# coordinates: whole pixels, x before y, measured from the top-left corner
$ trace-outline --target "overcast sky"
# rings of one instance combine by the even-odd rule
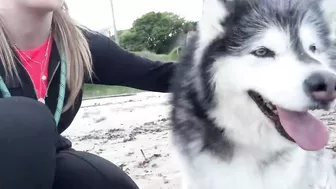
[[[114,8],[116,20],[117,30],[129,29],[132,25],[133,21],[144,14],[153,11],[166,11],[173,12],[179,15],[184,17],[189,20],[198,21],[201,15],[202,10],[202,4],[203,0],[113,0],[114,4]],[[80,23],[85,25],[90,28],[95,30],[99,30],[107,28],[112,26],[111,12],[110,5],[110,0],[65,0],[68,4],[70,11],[71,16]],[[336,0],[325,0],[326,4],[325,8],[329,10],[327,11],[336,13]],[[336,23],[336,15],[335,18],[334,23]]]
[[[129,29],[132,25],[133,21],[144,14],[151,11],[166,11],[173,12],[179,15],[184,17],[189,20],[198,21],[201,15],[201,11],[202,0],[113,0],[114,4],[114,8],[116,20],[117,29],[120,30],[125,29]],[[80,23],[92,29],[97,30],[103,29],[111,26],[112,24],[110,4],[110,0],[65,0],[68,4],[70,13],[71,16]]]

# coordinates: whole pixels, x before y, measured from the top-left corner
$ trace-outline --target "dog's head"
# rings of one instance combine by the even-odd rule
[[[328,136],[327,129],[307,112],[313,109],[328,109],[336,97],[336,76],[333,70],[336,66],[336,57],[330,32],[321,5],[321,1],[309,0],[204,0],[204,7],[202,19],[199,23],[198,50],[196,50],[196,58],[195,63],[203,68],[204,74],[210,74],[218,100],[228,93],[237,94],[246,94],[273,123],[277,126],[277,130],[288,139],[296,142],[303,148],[309,150],[317,150],[326,144]]]

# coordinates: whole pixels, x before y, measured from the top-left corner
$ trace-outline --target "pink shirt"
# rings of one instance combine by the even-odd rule
[[[23,65],[30,76],[31,79],[34,85],[35,90],[36,92],[37,98],[45,98],[47,92],[48,78],[48,68],[53,40],[48,38],[43,44],[38,47],[34,49],[24,50],[19,50],[17,49],[16,51]]]

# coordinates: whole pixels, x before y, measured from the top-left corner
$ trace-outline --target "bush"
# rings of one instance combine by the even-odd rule
[[[171,50],[171,46],[177,43],[180,39],[181,35],[185,35],[190,31],[194,31],[196,28],[196,23],[184,19],[176,14],[169,12],[149,12],[134,21],[132,28],[120,35],[120,45],[124,48],[130,51],[138,51],[149,50],[149,51],[161,54],[162,53],[166,54]]]

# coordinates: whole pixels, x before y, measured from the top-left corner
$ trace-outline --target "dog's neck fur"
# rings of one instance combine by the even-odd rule
[[[288,148],[294,148],[297,146],[283,137],[276,131],[274,123],[265,116],[250,97],[246,94],[232,94],[223,91],[223,93],[219,93],[214,97],[220,99],[218,102],[217,107],[212,110],[210,116],[216,118],[216,125],[221,128],[225,128],[226,132],[226,137],[228,137],[242,148],[252,148],[258,151],[258,153],[275,153]]]

